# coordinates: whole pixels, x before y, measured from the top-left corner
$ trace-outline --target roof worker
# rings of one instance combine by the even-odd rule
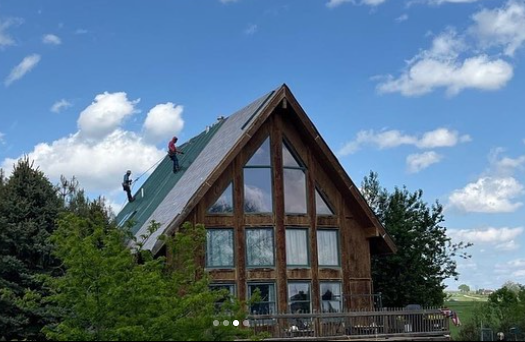
[[[175,173],[180,170],[180,168],[178,159],[177,154],[184,154],[184,152],[180,151],[177,150],[176,143],[178,139],[177,137],[173,137],[170,141],[168,145],[168,154],[170,158],[173,162],[173,173]]]
[[[122,186],[123,186],[123,190],[127,193],[128,200],[129,202],[133,202],[134,200],[133,196],[131,194],[131,189],[132,179],[130,178],[131,174],[131,170],[127,170],[126,174],[124,174]]]

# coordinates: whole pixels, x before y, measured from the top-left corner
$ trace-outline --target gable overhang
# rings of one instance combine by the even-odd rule
[[[397,249],[393,241],[366,202],[364,198],[319,133],[286,84],[273,92],[242,128],[244,132],[234,145],[189,200],[183,210],[170,221],[163,233],[169,236],[174,234],[179,226],[183,224],[191,213],[221,175],[223,171],[232,163],[238,154],[266,121],[279,106],[291,106],[303,129],[314,142],[313,146],[318,149],[317,154],[326,159],[326,165],[332,165],[332,172],[337,174],[334,181],[340,183],[346,199],[356,204],[358,211],[358,217],[366,228],[366,235],[369,239],[371,244],[371,250],[373,254],[388,254],[395,253]],[[165,243],[161,238],[154,243],[152,250],[153,255],[157,255]]]

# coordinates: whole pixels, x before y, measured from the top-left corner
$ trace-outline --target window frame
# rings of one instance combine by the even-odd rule
[[[341,248],[340,229],[336,228],[318,228],[316,234],[317,242],[318,262],[318,266],[321,268],[340,268],[341,266]],[[322,232],[333,232],[336,234],[337,260],[337,265],[323,264],[320,259],[321,257],[321,245],[319,242],[319,233]]]
[[[245,237],[244,241],[245,245],[245,258],[246,268],[252,269],[259,268],[276,268],[276,250],[275,231],[275,227],[265,226],[260,227],[245,227]],[[271,231],[272,235],[272,264],[260,265],[250,265],[248,252],[249,248],[248,241],[248,232],[257,230],[267,230]]]
[[[340,313],[344,311],[344,306],[343,308],[344,303],[343,298],[344,298],[343,293],[343,286],[342,281],[320,281],[319,283],[320,295],[320,307],[321,313],[327,313],[331,313],[332,312],[327,311],[325,312],[324,309],[323,303],[326,302],[338,302],[340,303],[340,307],[339,311],[333,312],[334,313]],[[322,287],[324,284],[339,285],[339,292],[340,292],[339,296],[339,300],[324,300],[322,299],[323,295]]]
[[[309,231],[310,231],[308,227],[298,227],[289,226],[285,227],[285,237],[286,259],[286,267],[289,268],[307,268],[311,267],[310,252],[310,236]],[[289,252],[288,243],[288,239],[287,232],[293,230],[300,230],[305,232],[306,248],[306,264],[290,264],[288,260],[288,250]]]
[[[287,303],[288,311],[292,314],[311,314],[313,309],[312,306],[312,286],[311,281],[297,281],[293,280],[295,281],[289,281],[287,284]],[[308,293],[309,299],[307,300],[297,300],[293,301],[292,302],[290,292],[291,294],[290,286],[295,284],[300,285],[307,285],[308,287]],[[293,303],[308,303],[309,311],[310,312],[292,312],[291,308]]]
[[[278,301],[276,287],[276,282],[247,282],[247,292],[246,292],[248,302],[251,298],[252,294],[251,287],[254,286],[271,286],[273,293],[273,297],[274,301],[264,301],[253,303],[255,305],[264,304],[268,304],[269,312],[267,313],[254,313],[252,309],[252,305],[250,305],[249,310],[249,315],[272,315],[277,313],[277,305]],[[270,291],[267,292],[270,294]]]
[[[205,269],[235,269],[236,265],[236,241],[235,237],[236,233],[234,228],[228,227],[221,227],[219,228],[211,227],[206,229],[206,239],[205,262]],[[231,231],[231,236],[232,258],[232,265],[223,265],[217,266],[208,264],[208,254],[209,256],[208,249],[208,232],[212,232],[221,231]]]

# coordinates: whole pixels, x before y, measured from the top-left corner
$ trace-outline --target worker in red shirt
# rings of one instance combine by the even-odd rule
[[[180,151],[178,151],[176,145],[175,145],[178,139],[177,137],[173,137],[170,141],[168,145],[168,153],[170,158],[173,162],[173,173],[175,173],[180,170],[179,162],[178,159],[177,154],[184,154],[184,152]]]

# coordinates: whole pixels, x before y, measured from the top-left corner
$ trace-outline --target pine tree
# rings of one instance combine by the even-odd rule
[[[463,243],[453,244],[446,233],[446,228],[442,225],[444,221],[443,208],[441,204],[437,202],[431,206],[423,201],[423,191],[419,190],[411,193],[405,188],[401,189],[396,188],[392,194],[380,186],[377,174],[372,172],[364,180],[362,186],[364,196],[395,243],[398,250],[396,254],[389,256],[374,256],[372,263],[372,271],[374,286],[374,291],[382,293],[384,305],[400,307],[410,304],[420,304],[426,306],[437,306],[442,305],[445,297],[443,280],[451,277],[458,278],[455,256],[466,258],[470,257],[463,250],[470,247],[470,243]]]
[[[57,260],[52,254],[53,248],[49,238],[55,229],[55,221],[59,212],[62,208],[62,204],[56,193],[55,189],[46,177],[26,158],[18,161],[14,168],[12,175],[6,179],[2,174],[0,178],[0,339],[15,340],[30,339],[28,340],[43,339],[43,334],[39,331],[53,319],[52,308],[48,306],[45,300],[46,292],[41,276],[55,272],[58,264]]]

